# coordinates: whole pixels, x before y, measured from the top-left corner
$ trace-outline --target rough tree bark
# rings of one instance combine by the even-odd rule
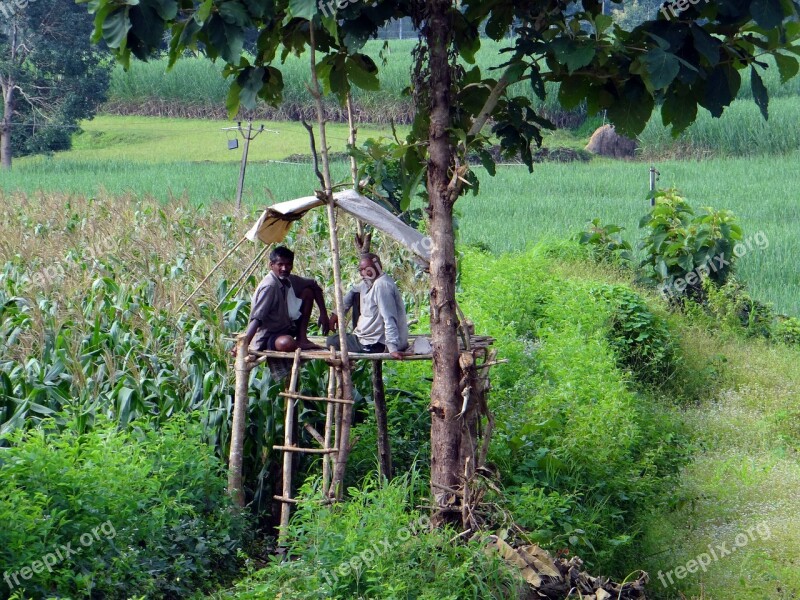
[[[9,35],[10,52],[9,71],[5,74],[0,74],[0,88],[3,98],[3,117],[0,123],[0,167],[5,170],[10,170],[12,166],[12,152],[11,147],[12,125],[15,103],[16,82],[13,75],[12,70],[16,64],[18,49],[18,38],[16,25],[12,23]]]
[[[449,53],[451,45],[452,29],[448,15],[452,3],[448,0],[428,0],[424,33],[429,52],[429,96],[430,100],[429,161],[427,169],[427,182],[429,222],[432,245],[430,268],[430,294],[431,314],[430,319],[433,354],[433,382],[431,390],[431,492],[440,510],[434,517],[434,524],[460,520],[460,509],[448,510],[446,489],[459,488],[461,427],[457,417],[460,407],[457,319],[455,300],[456,267],[453,222],[453,205],[456,198],[450,185],[450,175],[453,164],[454,148],[450,140],[452,95],[451,90],[452,76]]]

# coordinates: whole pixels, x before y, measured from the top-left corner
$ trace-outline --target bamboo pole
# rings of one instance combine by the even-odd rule
[[[348,119],[349,131],[348,141],[353,150],[356,144],[357,130],[355,122],[352,99],[352,95],[349,91],[346,98],[346,106]],[[365,228],[364,224],[361,220],[357,219],[357,244],[359,253],[366,253],[370,251],[371,243],[371,235],[365,235]],[[350,158],[351,176],[354,190],[359,194],[358,167],[357,162],[355,157],[352,153]]]
[[[329,232],[335,284],[334,288],[336,309],[339,325],[340,353],[342,364],[342,396],[344,400],[353,400],[351,369],[348,356],[340,263],[340,254],[338,238],[338,232],[332,187],[322,96],[316,68],[315,33],[313,20],[309,23],[310,47],[310,59],[312,83],[311,92],[316,104],[317,120],[320,136],[320,154],[322,161],[322,170],[325,186],[324,193],[329,223]],[[336,455],[332,484],[333,494],[337,499],[341,499],[343,482],[349,451],[349,437],[353,412],[350,404],[344,404],[342,409],[341,438],[337,439],[339,451]]]
[[[323,448],[331,449],[333,420],[335,412],[334,403],[328,403],[326,407],[326,419],[325,423]],[[323,456],[323,495],[327,496],[330,487],[332,460],[327,456]],[[333,398],[335,394],[336,387],[335,380],[335,369],[332,365],[329,369],[328,397]],[[334,355],[333,348],[330,353]]]
[[[255,269],[259,260],[260,260],[269,248],[270,246],[266,245],[263,249],[261,249],[257,255],[247,267],[239,278],[219,302],[214,309],[218,310],[220,307],[241,282],[247,278]]]
[[[214,267],[208,274],[198,285],[190,295],[181,305],[178,309],[178,312],[189,302],[205,283],[219,268],[223,263],[248,237],[243,236],[239,242],[225,254],[225,255]]]
[[[246,361],[247,355],[247,349],[244,336],[239,336],[236,345],[237,353],[235,361],[235,391],[230,448],[228,478],[228,492],[233,498],[237,506],[244,507],[245,501],[242,478],[243,448],[246,429],[246,421],[248,401],[249,368]]]

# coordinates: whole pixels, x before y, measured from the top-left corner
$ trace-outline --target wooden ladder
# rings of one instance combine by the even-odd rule
[[[298,392],[297,387],[299,378],[301,349],[295,351],[288,389],[280,394],[285,400],[284,444],[273,446],[273,449],[283,452],[283,482],[282,495],[273,497],[282,503],[280,523],[280,540],[285,538],[290,516],[291,506],[297,502],[292,496],[293,454],[298,453],[323,455],[323,495],[330,498],[330,491],[334,457],[339,451],[339,442],[341,438],[342,408],[344,404],[351,404],[355,402],[342,399],[341,370],[341,363],[335,359],[335,351],[331,348],[331,363],[326,397],[307,396]],[[294,437],[297,401],[327,402],[324,436],[320,434],[311,424],[306,423],[304,427],[319,444],[321,448],[305,448],[297,446]]]

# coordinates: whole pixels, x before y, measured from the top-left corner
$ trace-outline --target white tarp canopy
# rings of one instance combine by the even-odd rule
[[[333,194],[336,207],[341,209],[362,221],[385,233],[426,262],[430,262],[431,240],[370,199],[351,189]],[[299,220],[307,211],[325,204],[315,196],[309,196],[272,205],[266,209],[245,236],[251,241],[259,240],[266,244],[279,243],[284,239],[294,221]]]

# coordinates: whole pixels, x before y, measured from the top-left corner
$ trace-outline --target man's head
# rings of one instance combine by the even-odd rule
[[[284,246],[279,246],[272,250],[270,254],[270,259],[269,266],[271,271],[280,279],[284,279],[290,275],[293,267],[294,253]]]
[[[382,267],[380,259],[376,254],[370,253],[365,253],[361,255],[358,265],[359,272],[363,280],[369,284],[375,281],[382,273]]]

